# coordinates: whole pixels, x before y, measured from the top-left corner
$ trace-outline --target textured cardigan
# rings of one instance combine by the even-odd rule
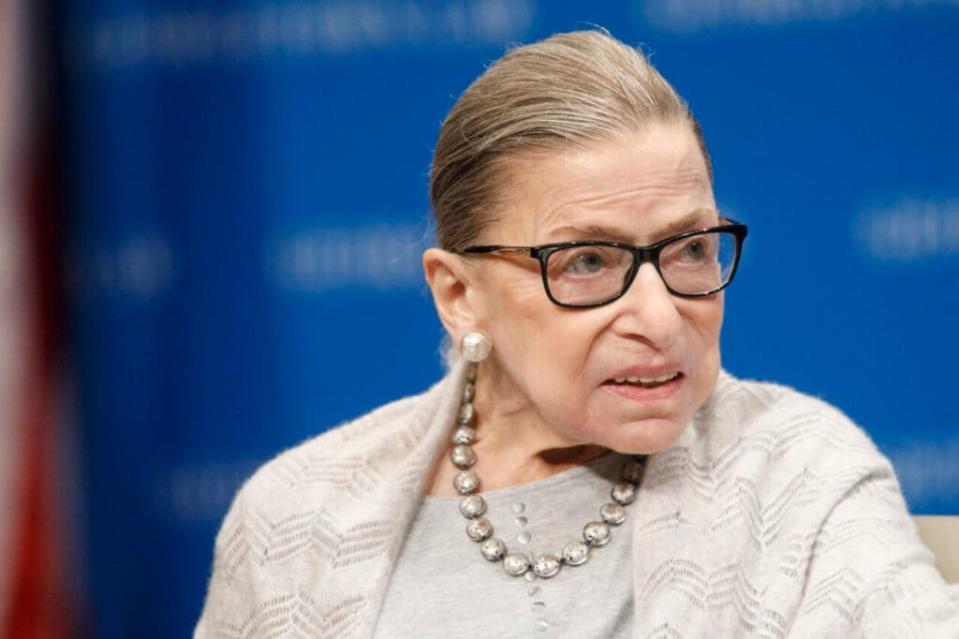
[[[830,405],[782,386],[738,380],[723,372],[715,389],[672,447],[651,456],[633,511],[634,638],[801,637],[959,638],[959,586],[947,586],[934,567],[932,554],[919,541],[892,468],[859,427]],[[464,382],[464,365],[458,362],[447,376],[424,394],[396,401],[291,449],[263,466],[239,491],[216,538],[212,579],[194,639],[290,637],[341,639],[372,637],[385,591],[433,461],[447,441]]]

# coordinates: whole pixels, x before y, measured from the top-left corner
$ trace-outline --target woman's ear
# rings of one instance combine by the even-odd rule
[[[465,333],[476,328],[477,316],[471,302],[469,270],[463,260],[457,255],[438,248],[430,248],[423,253],[423,266],[426,280],[431,290],[438,315],[446,330],[456,344]]]

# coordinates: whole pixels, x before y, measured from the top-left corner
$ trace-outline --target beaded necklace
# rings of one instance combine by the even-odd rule
[[[453,480],[454,487],[463,497],[459,505],[460,513],[468,520],[466,532],[471,541],[479,543],[482,556],[490,562],[502,562],[504,571],[510,576],[519,577],[530,571],[537,577],[550,578],[557,575],[563,565],[578,566],[587,561],[591,549],[606,545],[611,539],[611,527],[621,525],[626,519],[625,507],[635,500],[644,469],[645,456],[635,456],[622,467],[622,481],[614,484],[610,492],[611,501],[599,508],[600,520],[590,521],[583,528],[582,537],[566,544],[560,554],[542,553],[533,558],[523,552],[510,552],[502,538],[493,536],[493,526],[484,515],[487,509],[485,500],[476,492],[481,480],[472,467],[478,459],[471,445],[476,441],[476,414],[473,403],[478,365],[474,362],[470,364],[452,438],[451,462],[459,469]]]

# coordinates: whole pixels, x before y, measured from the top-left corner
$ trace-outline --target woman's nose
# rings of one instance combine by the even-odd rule
[[[619,312],[613,328],[625,336],[634,338],[639,337],[658,350],[667,350],[676,340],[681,330],[682,318],[676,305],[676,298],[670,293],[654,265],[649,262],[641,265],[626,293],[615,304]]]

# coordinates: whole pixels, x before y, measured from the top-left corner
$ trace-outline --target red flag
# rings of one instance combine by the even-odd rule
[[[58,389],[61,326],[58,241],[54,230],[55,201],[49,128],[49,106],[41,99],[38,79],[49,76],[38,72],[44,62],[34,28],[38,4],[23,0],[0,0],[0,639],[55,639],[76,636],[68,587],[66,553],[77,550],[64,535],[67,527],[66,508],[60,488],[64,479]]]

